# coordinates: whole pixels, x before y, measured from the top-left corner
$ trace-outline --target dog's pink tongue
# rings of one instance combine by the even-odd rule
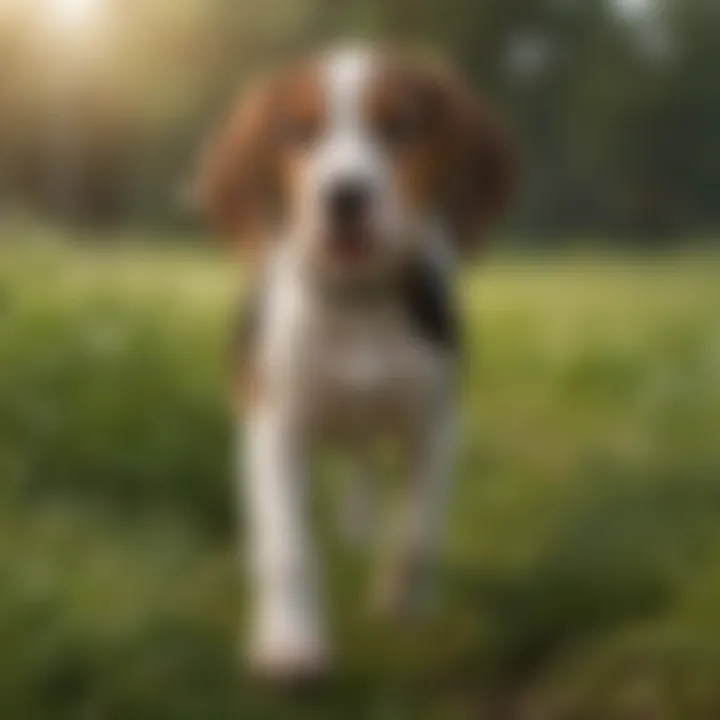
[[[354,233],[344,237],[341,242],[336,243],[333,252],[334,256],[341,262],[346,263],[354,263],[368,259],[372,255],[373,249],[373,243],[369,237],[363,233]]]

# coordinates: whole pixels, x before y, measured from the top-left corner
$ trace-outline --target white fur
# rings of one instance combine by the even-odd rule
[[[297,223],[309,251],[324,250],[318,247],[324,235],[326,217],[324,211],[327,194],[335,184],[347,181],[362,183],[370,192],[369,220],[381,250],[390,253],[398,250],[398,245],[408,237],[407,227],[414,219],[407,216],[393,179],[391,162],[385,149],[374,135],[367,122],[364,101],[371,83],[377,79],[382,71],[377,58],[372,51],[360,48],[329,53],[322,64],[322,82],[327,102],[327,115],[324,132],[308,158],[306,175],[302,182]]]
[[[304,483],[303,451],[291,418],[280,404],[268,404],[257,408],[248,420],[246,450],[247,464],[245,501],[247,506],[250,535],[250,559],[256,593],[252,661],[261,666],[271,666],[278,662],[319,662],[324,658],[325,648],[319,603],[317,570],[314,556],[309,547],[303,507]]]
[[[325,74],[324,80],[328,89],[329,123],[334,133],[356,134],[362,127],[362,97],[375,66],[375,58],[371,50],[358,48],[345,50],[329,55],[324,66]]]

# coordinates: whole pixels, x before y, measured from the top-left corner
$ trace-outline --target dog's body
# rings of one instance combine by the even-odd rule
[[[211,214],[231,237],[250,233],[260,237],[256,303],[237,358],[239,379],[237,389],[245,417],[240,466],[249,525],[249,547],[256,585],[253,661],[265,671],[282,676],[313,673],[327,664],[327,644],[318,586],[318,570],[305,523],[304,499],[308,454],[317,441],[334,441],[350,450],[360,478],[379,436],[395,442],[408,464],[407,500],[391,528],[389,560],[381,573],[379,596],[384,605],[399,610],[415,600],[427,582],[440,536],[453,444],[458,333],[451,290],[457,250],[480,230],[505,201],[512,180],[507,145],[497,126],[455,81],[436,72],[366,49],[337,51],[309,61],[263,86],[235,115],[211,150],[205,172],[206,198]],[[351,522],[363,515],[362,484],[357,487]]]
[[[310,437],[330,437],[359,442],[366,436],[375,436],[386,426],[407,425],[409,418],[417,417],[416,404],[438,384],[445,386],[459,346],[458,329],[448,271],[427,259],[407,267],[395,284],[349,297],[319,290],[306,282],[299,263],[285,247],[272,262],[269,275],[244,310],[234,358],[240,371],[239,382],[258,403],[269,393],[284,393],[293,400],[293,414]]]

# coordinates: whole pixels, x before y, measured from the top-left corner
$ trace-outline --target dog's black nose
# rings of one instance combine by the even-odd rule
[[[330,188],[328,195],[328,210],[331,220],[341,228],[350,228],[360,223],[367,209],[370,194],[367,185],[359,181],[347,181],[339,182]]]

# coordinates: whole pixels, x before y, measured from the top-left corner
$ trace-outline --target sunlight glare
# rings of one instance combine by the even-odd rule
[[[98,8],[99,0],[46,0],[49,10],[58,26],[65,30],[71,31],[85,28],[91,23]]]

